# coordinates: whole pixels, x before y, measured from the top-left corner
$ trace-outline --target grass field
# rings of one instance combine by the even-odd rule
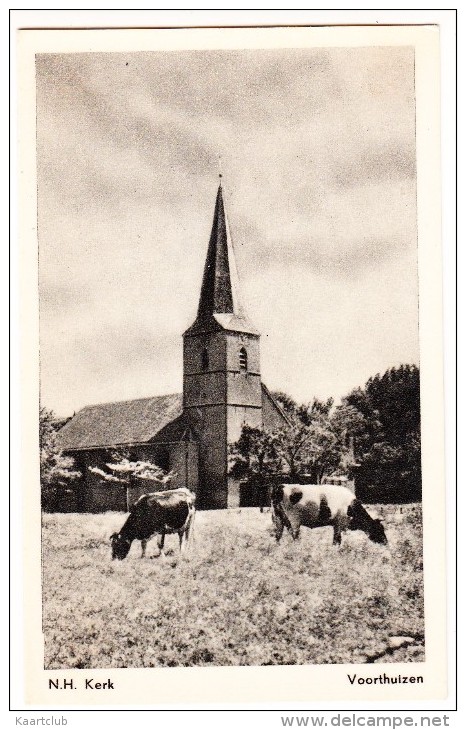
[[[370,507],[371,515],[384,517],[389,547],[375,545],[361,532],[345,533],[341,548],[332,547],[332,528],[301,530],[301,539],[294,544],[287,532],[278,546],[271,533],[271,513],[261,514],[258,509],[197,513],[194,540],[186,557],[179,557],[176,535],[167,537],[166,546],[175,550],[168,558],[140,559],[140,543],[134,543],[126,561],[111,561],[109,535],[120,528],[126,518],[121,514],[47,514],[43,516],[43,621],[45,641],[45,665],[46,669],[169,666],[352,663],[424,660],[422,544],[420,507],[404,508],[403,515],[391,506]],[[394,650],[389,638],[403,635],[415,639],[408,645]],[[157,552],[155,539],[148,545],[148,556]]]

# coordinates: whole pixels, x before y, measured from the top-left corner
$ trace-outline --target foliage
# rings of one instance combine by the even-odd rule
[[[41,502],[44,510],[53,510],[62,497],[64,492],[72,487],[73,482],[81,476],[80,472],[74,468],[74,461],[72,457],[64,455],[57,444],[57,422],[54,412],[40,406],[39,418],[40,477],[41,489]]]
[[[258,429],[245,425],[242,430],[241,436],[237,442],[230,447],[230,460],[231,464],[230,475],[234,478],[239,480],[254,477],[264,477],[276,473],[279,466],[279,460],[274,445],[272,433],[264,429]]]
[[[307,456],[311,454],[311,429],[303,424],[296,420],[289,425],[273,433],[272,437],[274,446],[281,461],[281,471],[287,473],[291,479],[297,478],[303,466]]]
[[[160,467],[152,462],[139,460],[131,460],[126,449],[113,452],[112,456],[113,462],[106,463],[107,471],[102,470],[98,467],[89,467],[89,471],[96,474],[106,481],[130,484],[136,479],[149,480],[158,484],[161,489],[168,489],[171,481],[174,476],[173,472],[166,472]]]
[[[278,473],[281,467],[280,460],[274,440],[274,435],[265,429],[259,429],[244,425],[239,440],[229,447],[229,462],[230,466],[229,473],[233,478],[247,483],[247,487],[251,500],[251,504],[260,504],[264,507],[270,503],[269,487],[270,477]]]
[[[293,418],[296,413],[297,403],[287,394],[282,391],[276,391],[272,393],[274,399],[280,406],[287,416]]]
[[[354,388],[342,401],[341,405],[334,408],[332,398],[322,402],[316,399],[310,404],[299,405],[283,392],[274,394],[294,426],[290,429],[283,429],[275,446],[287,465],[289,474],[309,474],[314,482],[319,482],[325,474],[347,472],[357,464],[350,465],[355,455],[358,467],[357,476],[358,494],[363,500],[401,502],[421,499],[420,393],[419,370],[415,365],[401,365],[369,379],[364,388]],[[355,454],[351,452],[354,443]]]
[[[419,369],[413,365],[404,365],[387,370],[382,376],[378,374],[367,382],[364,389],[358,388],[353,390],[343,401],[344,406],[356,409],[363,418],[363,426],[357,433],[356,443],[358,460],[360,464],[358,479],[362,498],[392,501],[411,501],[421,498],[420,394]]]
[[[347,406],[332,410],[333,406],[333,399],[322,401],[315,398],[310,404],[298,404],[281,391],[273,395],[286,414],[288,423],[281,428],[274,431],[254,429],[244,425],[240,439],[230,448],[231,464],[230,474],[239,479],[266,480],[269,475],[285,475],[291,479],[299,479],[304,475],[316,483],[320,483],[324,475],[332,473],[339,469],[344,470],[350,451],[347,438],[348,428],[354,429],[362,418],[353,407]]]
[[[185,666],[294,665],[365,663],[369,658],[382,654],[390,636],[418,636],[414,645],[383,656],[380,661],[399,662],[423,662],[423,607],[422,540],[420,519],[408,525],[408,515],[420,515],[420,505],[413,505],[409,514],[390,505],[369,507],[372,517],[383,516],[390,546],[373,545],[362,532],[346,532],[340,549],[333,548],[331,528],[303,529],[300,540],[294,543],[286,533],[278,546],[271,533],[271,516],[253,509],[198,512],[196,519],[196,539],[183,559],[178,552],[177,536],[167,536],[167,547],[175,552],[166,558],[140,560],[140,544],[134,544],[125,562],[111,561],[108,535],[121,528],[125,516],[116,513],[43,516],[43,618],[46,669]],[[158,550],[149,542],[148,554]]]
[[[274,399],[278,402],[289,419],[299,421],[306,425],[310,425],[313,417],[318,414],[328,416],[332,408],[334,402],[332,397],[322,401],[314,397],[312,403],[308,404],[299,404],[284,392],[280,391],[273,392]]]

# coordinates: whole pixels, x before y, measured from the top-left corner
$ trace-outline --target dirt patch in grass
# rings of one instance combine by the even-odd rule
[[[277,546],[272,535],[270,514],[253,509],[197,513],[194,542],[187,557],[179,556],[176,536],[167,538],[167,546],[175,548],[173,554],[165,559],[140,559],[140,543],[134,543],[126,561],[111,561],[108,536],[124,524],[123,514],[48,514],[43,516],[43,617],[46,669],[123,667],[363,663],[383,654],[391,636],[414,636],[416,641],[391,653],[379,661],[423,661],[423,593],[421,520],[419,505],[400,515],[393,507],[369,508],[374,517],[383,511],[389,547],[372,544],[362,532],[346,533],[341,548],[332,547],[332,528],[303,529],[301,539],[294,544],[287,534]],[[155,540],[148,547],[147,556],[158,553]]]

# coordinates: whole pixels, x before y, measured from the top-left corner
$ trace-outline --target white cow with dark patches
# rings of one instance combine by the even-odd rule
[[[298,538],[301,526],[312,528],[324,526],[333,526],[333,544],[341,544],[341,533],[347,529],[356,530],[363,530],[374,543],[387,544],[387,540],[384,528],[380,520],[372,518],[349,488],[336,485],[315,485],[283,484],[274,487],[272,491],[272,518],[275,526],[277,543],[280,539],[286,526],[295,541]]]
[[[163,554],[165,535],[175,533],[179,535],[180,550],[182,551],[188,540],[195,513],[195,494],[186,488],[176,489],[142,495],[133,506],[127,519],[119,533],[115,533],[111,536],[112,552],[112,559],[123,560],[127,555],[134,540],[140,540],[142,549],[141,557],[145,556],[147,542],[155,535],[159,536],[158,546],[161,554]]]

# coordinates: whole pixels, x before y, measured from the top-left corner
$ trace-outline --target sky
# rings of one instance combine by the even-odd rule
[[[246,312],[261,334],[261,378],[271,390],[284,390],[301,403],[330,396],[337,400],[387,367],[419,362],[414,77],[414,53],[412,47],[128,53],[39,54],[36,58],[41,401],[61,417],[92,404],[182,391],[182,333],[195,319],[214,208],[221,155],[224,194]]]

